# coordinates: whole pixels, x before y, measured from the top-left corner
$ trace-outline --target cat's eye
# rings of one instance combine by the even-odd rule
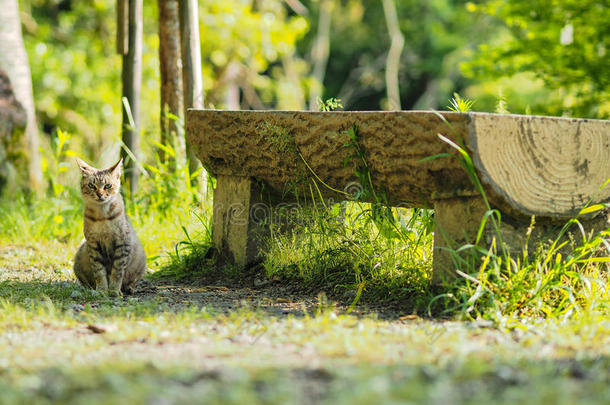
[[[95,184],[91,183],[89,183],[88,186],[90,189],[95,190],[96,190],[96,188]]]
[[[110,184],[105,184],[104,187],[105,190],[108,190],[112,188],[112,185]]]

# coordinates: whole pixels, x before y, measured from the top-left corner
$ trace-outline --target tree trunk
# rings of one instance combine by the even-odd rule
[[[332,11],[334,4],[333,0],[323,0],[320,4],[317,34],[311,52],[311,59],[313,66],[313,75],[317,83],[310,93],[309,106],[309,110],[318,110],[317,101],[321,96],[323,91],[323,86],[330,49],[330,35]]]
[[[281,60],[284,71],[285,79],[286,83],[291,87],[290,97],[285,98],[278,103],[278,108],[282,110],[301,110],[306,108],[306,102],[305,95],[302,89],[299,76],[298,68],[295,63],[293,55],[284,55]]]
[[[23,132],[27,123],[27,115],[23,107],[15,98],[10,81],[6,73],[0,69],[0,193],[15,193],[18,185],[17,182],[18,178],[17,174],[19,169],[15,167],[16,162],[10,157],[20,153],[21,149],[19,139]],[[21,172],[27,171],[22,169]]]
[[[125,160],[125,174],[132,196],[137,192],[139,176],[138,160],[140,153],[140,98],[142,74],[142,0],[118,0],[117,9],[120,17],[123,3],[128,1],[128,40],[124,42],[128,43],[128,49],[123,49],[123,65],[122,70],[123,94],[123,117],[122,136],[123,142],[129,150],[123,149],[122,155]]]
[[[161,129],[161,144],[170,145],[176,150],[176,156],[184,156],[184,138],[180,137],[176,120],[170,118],[169,113],[182,119],[183,115],[182,68],[180,45],[179,4],[178,0],[158,0],[159,14],[159,47],[161,90],[161,115],[160,119]],[[164,151],[160,148],[159,153],[162,162],[169,162],[172,168],[175,168],[175,158],[166,155]]]
[[[23,41],[17,0],[0,0],[0,45],[0,69],[6,71],[11,82],[17,99],[25,109],[27,116],[27,124],[25,132],[25,147],[27,158],[28,183],[30,189],[39,195],[42,190],[43,184],[39,146],[38,131],[36,121],[31,76],[28,60]]]
[[[242,72],[241,65],[236,62],[230,62],[226,69],[223,79],[226,80],[225,99],[225,107],[230,110],[237,110],[241,109],[241,104],[240,89],[238,83],[240,77]]]
[[[387,56],[385,77],[389,110],[400,110],[401,108],[398,73],[399,73],[401,55],[404,45],[404,38],[400,30],[395,4],[393,0],[382,0],[386,23],[391,40],[391,45]]]
[[[181,42],[183,69],[184,112],[186,118],[186,110],[190,108],[202,109],[204,105],[201,59],[200,39],[199,35],[198,16],[197,0],[182,0],[180,3],[180,20]],[[202,166],[187,143],[186,148],[189,170],[192,175],[196,171]],[[202,178],[202,190],[205,195],[207,187],[207,177],[204,170],[201,176]],[[197,180],[193,178],[193,184],[197,184]]]

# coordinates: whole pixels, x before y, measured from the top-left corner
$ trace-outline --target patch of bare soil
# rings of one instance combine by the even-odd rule
[[[253,269],[238,279],[228,279],[218,276],[189,275],[178,278],[147,277],[140,281],[132,297],[144,299],[156,298],[161,299],[171,307],[178,308],[186,306],[208,306],[220,311],[227,312],[243,307],[254,308],[272,315],[279,316],[287,315],[302,316],[315,313],[322,308],[326,309],[331,307],[339,313],[349,312],[355,316],[375,315],[383,319],[396,319],[406,316],[398,304],[385,306],[357,305],[349,311],[352,301],[352,297],[341,296],[321,290],[316,290],[302,285],[295,281],[276,279],[269,279],[259,270]]]

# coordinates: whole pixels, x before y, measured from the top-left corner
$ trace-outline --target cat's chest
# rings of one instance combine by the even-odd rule
[[[123,242],[128,237],[129,231],[123,212],[118,209],[113,212],[108,213],[85,211],[84,233],[85,237],[88,241],[100,242],[110,244],[117,242]]]
[[[86,206],[84,213],[84,230],[85,238],[91,242],[99,242],[111,244],[117,241],[121,242],[128,235],[128,227],[124,215],[123,207],[120,201],[115,200],[102,206]]]
[[[115,221],[106,221],[102,222],[94,223],[85,226],[85,237],[88,243],[88,244],[96,246],[96,250],[107,263],[111,263],[115,255],[117,246],[129,244],[129,232],[122,227],[120,223],[112,223]]]
[[[126,235],[126,231],[121,221],[117,219],[113,221],[87,221],[84,231],[87,240],[93,240],[97,242],[103,242],[111,244],[115,241],[124,239]]]

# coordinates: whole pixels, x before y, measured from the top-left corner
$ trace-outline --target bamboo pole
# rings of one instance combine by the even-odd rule
[[[333,0],[324,0],[320,2],[317,33],[311,51],[311,59],[313,66],[313,76],[317,82],[310,95],[309,105],[309,109],[314,111],[318,109],[317,100],[322,97],[322,92],[327,65],[330,51],[330,40],[331,20],[332,10],[334,6]]]
[[[180,137],[176,120],[168,118],[170,114],[179,118],[183,117],[182,63],[181,56],[179,9],[179,0],[158,0],[159,14],[159,51],[161,84],[160,93],[161,106],[160,114],[161,144],[170,145],[176,150],[176,156],[184,156],[185,150],[184,138]],[[158,150],[161,161],[170,163],[171,167],[175,169],[175,159],[165,153],[163,149]]]
[[[197,0],[182,0],[180,3],[180,21],[183,70],[182,69],[184,101],[185,118],[188,108],[203,109],[204,104],[202,74],[200,40],[199,33]],[[191,175],[201,168],[201,164],[187,143],[186,148],[187,158]],[[207,177],[204,170],[201,176],[202,180],[202,189],[204,196],[207,189]],[[193,184],[197,184],[197,179],[192,178]]]
[[[123,88],[122,93],[123,101],[122,138],[124,145],[131,151],[122,150],[122,155],[125,160],[125,178],[129,184],[129,188],[132,195],[136,193],[138,188],[139,172],[136,160],[140,154],[140,140],[139,136],[140,126],[140,100],[142,73],[142,0],[119,0],[117,10],[120,17],[124,10],[124,2],[128,2],[128,15],[122,17],[121,26],[125,26],[124,18],[128,19],[127,39],[123,38],[123,44],[127,43],[127,49],[118,45],[116,49],[123,50],[122,78]],[[122,39],[119,38],[119,45]]]
[[[399,22],[397,16],[395,4],[393,0],[382,0],[386,23],[391,40],[391,45],[387,56],[385,77],[389,110],[401,110],[401,106],[399,86],[399,76],[400,60],[405,40],[399,26]]]

